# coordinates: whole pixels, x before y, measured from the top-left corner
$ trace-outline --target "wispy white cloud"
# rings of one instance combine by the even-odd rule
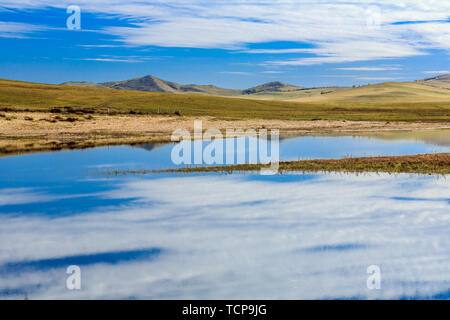
[[[386,71],[399,70],[402,68],[396,67],[347,67],[343,68],[336,68],[336,70],[355,71]]]
[[[392,176],[384,174],[353,175],[331,174],[308,179],[298,176],[289,182],[262,181],[243,176],[174,177],[154,179],[126,179],[114,189],[105,193],[103,199],[123,199],[123,205],[95,209],[87,214],[62,216],[24,215],[0,215],[0,266],[15,261],[49,259],[59,257],[132,250],[138,248],[162,248],[167,254],[150,261],[132,261],[118,265],[100,264],[82,267],[84,290],[68,291],[62,283],[63,268],[54,270],[30,270],[0,278],[0,288],[39,288],[29,296],[36,299],[69,298],[97,299],[133,297],[145,299],[207,298],[212,299],[317,299],[350,297],[392,299],[408,296],[437,294],[448,291],[450,242],[446,241],[450,225],[448,195],[450,179],[404,175]],[[380,264],[383,272],[382,290],[369,291],[366,287],[366,267],[372,264]]]
[[[108,48],[123,47],[123,45],[114,45],[108,44],[104,44],[102,45],[78,45],[79,47],[92,48]]]
[[[398,80],[401,78],[389,77],[359,77],[356,79],[360,80],[371,81],[393,81]]]
[[[248,72],[232,71],[223,71],[218,73],[225,74],[240,75],[250,75],[252,74]]]
[[[41,26],[30,24],[25,23],[9,22],[4,22],[0,21],[0,37],[9,38],[30,38],[31,34],[46,30],[47,29],[45,26]]]
[[[299,54],[299,58],[267,62],[276,65],[308,65],[401,58],[426,54],[431,49],[438,49],[450,51],[450,23],[446,22],[450,11],[450,1],[435,1],[429,4],[421,0],[407,0],[402,2],[387,0],[376,3],[372,1],[338,0],[332,3],[328,1],[271,1],[267,0],[247,1],[183,1],[179,0],[157,1],[129,0],[126,4],[118,0],[80,0],[76,3],[82,8],[82,12],[93,12],[117,17],[128,23],[128,26],[104,27],[102,31],[114,36],[124,44],[134,46],[147,46],[213,48],[227,49],[256,54]],[[73,2],[66,0],[30,0],[23,2],[12,0],[0,0],[0,4],[8,8],[24,8],[66,7]],[[278,48],[248,49],[248,45],[274,41],[287,41],[311,44],[312,49],[282,49]],[[432,21],[428,23],[397,23],[406,21]]]
[[[358,61],[362,61],[388,59],[421,55],[426,55],[427,53],[419,50],[402,41],[397,43],[393,42],[388,42],[384,40],[376,41],[360,40],[356,41],[330,42],[318,44],[318,48],[307,50],[311,53],[317,56],[312,57],[282,60],[268,61],[267,64],[272,65],[313,65],[327,63],[346,63]]]
[[[336,75],[328,74],[326,75],[321,75],[321,77],[339,78],[355,78],[355,75]]]
[[[144,61],[141,61],[133,59],[121,59],[103,58],[84,58],[86,59],[81,59],[79,60],[90,61],[108,62],[120,62],[133,63],[137,63],[142,62]]]
[[[242,50],[241,52],[245,53],[260,54],[283,54],[302,53],[311,53],[311,49],[300,48],[298,49],[252,49]]]
[[[428,74],[437,75],[449,74],[450,72],[450,70],[442,70],[438,71],[423,71],[424,74]]]
[[[101,55],[97,57],[80,58],[72,59],[69,60],[79,60],[88,61],[109,62],[115,62],[134,63],[139,63],[151,60],[164,58],[163,57],[159,57],[143,56],[123,56],[105,55]]]

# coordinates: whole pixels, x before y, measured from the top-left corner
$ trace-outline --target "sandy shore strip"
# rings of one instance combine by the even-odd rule
[[[210,117],[198,117],[155,115],[141,115],[121,114],[117,115],[95,114],[58,114],[42,112],[1,112],[0,117],[0,155],[8,155],[32,152],[95,147],[96,146],[166,142],[170,142],[172,131],[182,128],[192,132],[194,128],[194,121],[201,120],[204,130],[215,128],[223,132],[227,129],[255,129],[277,129],[283,134],[331,133],[336,132],[409,130],[450,128],[450,122],[394,122],[327,120],[308,121],[292,120],[223,120]]]

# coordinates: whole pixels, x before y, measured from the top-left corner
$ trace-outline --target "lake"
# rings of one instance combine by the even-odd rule
[[[450,299],[450,177],[400,174],[310,174],[296,173],[267,176],[251,173],[226,175],[218,173],[189,174],[107,175],[106,170],[172,169],[171,152],[175,144],[150,144],[141,146],[123,146],[0,157],[0,299],[195,299]],[[450,130],[425,130],[291,137],[285,136],[280,139],[280,160],[450,152]],[[67,268],[72,265],[80,266],[81,274],[81,290],[67,290]],[[379,269],[379,289],[370,288],[367,282],[371,265]]]

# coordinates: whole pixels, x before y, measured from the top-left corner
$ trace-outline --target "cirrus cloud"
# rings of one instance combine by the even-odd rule
[[[279,65],[308,65],[402,58],[428,54],[431,49],[450,51],[450,24],[448,20],[450,5],[449,1],[433,1],[411,0],[400,3],[392,0],[375,2],[369,1],[349,1],[339,0],[332,3],[325,1],[270,1],[266,0],[250,1],[182,1],[178,0],[160,1],[138,1],[98,0],[94,1],[80,0],[77,4],[82,8],[82,12],[90,12],[122,21],[124,25],[116,26],[105,26],[98,31],[114,36],[125,45],[140,46],[183,47],[240,50],[248,53],[289,54],[299,53],[299,58],[282,59],[269,61],[266,64]],[[51,7],[63,8],[73,3],[65,0],[30,0],[26,2],[20,2],[9,0],[0,0],[0,5],[6,8],[27,9],[39,9]],[[310,44],[311,49],[285,49],[281,48],[249,49],[249,45],[276,41],[284,41]]]

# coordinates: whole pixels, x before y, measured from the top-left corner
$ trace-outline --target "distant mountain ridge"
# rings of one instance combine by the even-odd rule
[[[449,89],[450,91],[450,74],[444,74],[446,75],[441,75],[429,78],[428,78],[418,81],[420,83],[431,86],[440,88]]]
[[[177,93],[196,93],[212,95],[229,96],[235,96],[257,94],[279,92],[288,92],[302,89],[302,87],[295,86],[278,82],[271,82],[251,88],[243,90],[238,90],[222,88],[212,85],[204,85],[190,84],[184,85],[173,82],[160,79],[150,75],[144,77],[121,81],[114,81],[101,83],[83,82],[66,82],[61,84],[64,85],[86,87],[108,88],[122,90],[130,90],[152,92]]]
[[[121,81],[100,83],[103,86],[109,88],[123,90],[132,90],[152,92],[179,93],[199,93],[230,96],[238,95],[242,92],[239,90],[226,89],[211,85],[199,85],[193,84],[183,85],[173,82],[160,79],[150,75],[144,77]]]
[[[438,81],[449,82],[450,84],[450,74],[444,74],[446,75],[441,75],[425,79],[423,80],[426,81]]]
[[[411,82],[385,82],[369,85],[339,90],[328,94],[305,97],[289,100],[298,102],[333,103],[337,103],[350,104],[357,100],[360,103],[371,104],[376,102],[388,104],[405,103],[415,104],[420,103],[437,102],[445,104],[450,102],[450,82],[447,83],[449,76],[442,76]]]
[[[113,81],[101,83],[83,82],[67,82],[62,85],[98,88],[107,88],[121,90],[127,90],[169,93],[177,94],[182,93],[193,93],[205,95],[256,99],[304,101],[321,101],[325,99],[344,98],[343,94],[349,96],[361,94],[367,86],[359,88],[341,87],[328,87],[306,88],[283,83],[278,81],[270,82],[257,86],[243,90],[238,90],[222,88],[212,85],[204,85],[190,84],[184,85],[174,82],[164,80],[148,75],[148,76],[121,81]],[[407,83],[414,84],[418,84],[442,90],[450,90],[450,74],[447,74]],[[400,82],[389,83],[368,86],[369,91],[375,87],[388,87],[392,89],[394,84],[401,86]],[[409,89],[404,92],[409,95],[412,91]]]
[[[283,82],[275,81],[275,82],[271,82],[267,83],[247,89],[242,91],[242,94],[255,94],[259,93],[278,92],[286,92],[300,90],[304,87],[300,87],[282,83]]]

